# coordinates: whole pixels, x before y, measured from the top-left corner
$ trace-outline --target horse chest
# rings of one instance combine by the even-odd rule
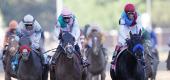
[[[58,76],[58,79],[56,80],[80,80],[81,78],[81,66],[80,68],[81,65],[77,62],[79,61],[74,61],[78,59],[70,59],[66,58],[60,59],[62,58],[60,55],[60,58],[58,60],[55,68],[56,76]]]

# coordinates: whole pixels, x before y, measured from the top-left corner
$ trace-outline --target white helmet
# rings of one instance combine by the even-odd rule
[[[28,13],[25,17],[24,15],[23,23],[26,24],[33,24],[35,20],[33,16],[29,14]]]

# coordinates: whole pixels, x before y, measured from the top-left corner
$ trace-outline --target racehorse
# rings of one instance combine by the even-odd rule
[[[56,62],[52,64],[51,63],[50,70],[50,76],[51,80],[86,80],[86,74],[84,70],[83,71],[83,67],[80,63],[80,58],[77,53],[76,54],[74,43],[75,45],[75,39],[72,35],[71,33],[67,32],[62,32],[59,37],[60,41],[60,44],[57,49],[53,57],[51,58]]]
[[[11,63],[12,65],[12,60],[18,50],[19,44],[18,46],[18,42],[15,37],[17,35],[13,35],[9,36],[9,37],[8,41],[9,39],[9,44],[6,49],[5,56],[3,62],[4,69],[5,73],[5,80],[11,80],[11,77],[17,78],[17,76],[13,70],[12,71],[12,67]]]
[[[37,53],[37,51],[33,50],[35,49],[30,47],[31,45],[31,41],[29,37],[21,37],[19,41],[19,53],[20,57],[19,60],[19,64],[17,74],[19,80],[43,80],[43,75],[42,77],[43,71],[43,69],[41,60],[40,55],[42,53]]]
[[[103,46],[102,41],[102,35],[98,30],[94,29],[92,29],[90,35],[89,33],[90,40],[91,38],[92,45],[87,48],[86,55],[87,58],[90,64],[87,69],[88,73],[88,80],[92,80],[94,76],[95,77],[96,75],[96,80],[100,79],[99,78],[99,75],[101,75],[101,79],[100,77],[101,80],[105,80],[106,74],[105,75],[107,62],[105,55],[106,57],[106,52],[104,52],[104,50],[102,46]]]
[[[142,40],[141,29],[139,33],[140,34],[132,34],[130,30],[130,39],[128,39],[126,40],[127,46],[129,48],[126,48],[118,54],[118,56],[116,60],[116,65],[111,65],[110,72],[110,73],[112,80],[147,80],[145,73],[145,69],[144,54],[143,39]]]

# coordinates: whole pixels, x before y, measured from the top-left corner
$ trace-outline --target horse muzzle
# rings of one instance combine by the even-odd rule
[[[72,58],[73,56],[74,50],[73,46],[68,46],[70,47],[66,47],[65,52],[66,50],[67,56],[68,58]]]
[[[93,47],[93,50],[92,50],[95,55],[98,55],[98,51],[99,51],[98,47]]]
[[[29,53],[27,52],[22,52],[22,58],[25,62],[26,61],[29,59]]]

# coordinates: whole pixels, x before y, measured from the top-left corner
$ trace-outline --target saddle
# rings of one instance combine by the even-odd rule
[[[111,67],[115,72],[116,69],[116,65],[118,57],[119,58],[123,51],[127,49],[129,47],[125,46],[123,47],[122,47],[116,56],[114,62],[116,64],[112,64]]]

